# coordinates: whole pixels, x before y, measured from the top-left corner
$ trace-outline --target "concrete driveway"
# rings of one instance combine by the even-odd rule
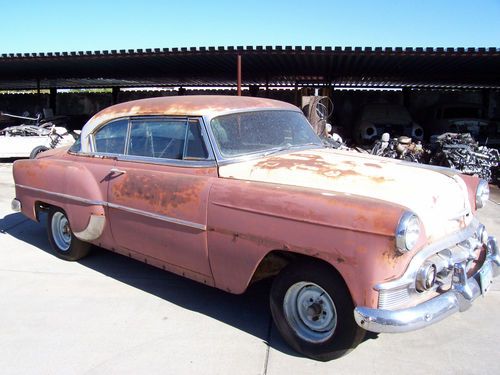
[[[268,282],[257,284],[242,296],[235,296],[188,280],[119,255],[96,248],[90,257],[78,262],[64,262],[51,254],[44,224],[37,224],[10,210],[10,202],[14,194],[10,163],[1,163],[0,168],[0,370],[4,374],[198,374],[398,374],[498,374],[500,354],[500,283],[498,278],[486,298],[479,298],[470,310],[423,330],[404,334],[370,335],[355,351],[336,361],[321,363],[302,357],[287,347],[273,326],[268,307]],[[500,238],[500,205],[491,202],[480,214],[490,233]]]

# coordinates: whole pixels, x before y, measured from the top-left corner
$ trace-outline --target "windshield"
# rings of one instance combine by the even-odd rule
[[[309,145],[316,145],[322,147],[323,144],[301,112],[274,110],[272,111],[257,111],[225,115],[213,118],[210,124],[217,145],[223,157],[236,157],[258,152],[275,151]]]

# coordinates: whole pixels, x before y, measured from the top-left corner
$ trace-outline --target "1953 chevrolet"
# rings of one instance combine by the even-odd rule
[[[500,256],[495,238],[489,236],[474,214],[489,199],[487,182],[449,170],[325,148],[299,109],[286,103],[259,98],[211,96],[188,96],[140,100],[116,105],[97,113],[84,127],[80,139],[71,148],[46,151],[33,160],[15,161],[13,170],[17,194],[12,207],[33,220],[39,220],[41,211],[48,211],[48,236],[56,255],[68,260],[77,260],[88,254],[91,243],[232,293],[243,293],[252,282],[274,276],[270,294],[271,311],[279,332],[294,349],[317,360],[330,360],[346,353],[360,342],[366,332],[402,332],[426,327],[458,311],[465,311],[477,297],[486,293],[493,277],[500,273]]]

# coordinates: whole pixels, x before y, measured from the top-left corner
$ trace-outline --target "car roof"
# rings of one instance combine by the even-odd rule
[[[132,116],[153,116],[157,115],[184,116],[205,116],[211,118],[220,114],[225,114],[233,112],[239,112],[259,110],[289,110],[301,112],[299,108],[291,104],[285,102],[264,98],[240,96],[208,95],[188,95],[186,96],[177,96],[150,98],[131,101],[118,104],[108,107],[99,112],[90,119],[83,127],[81,136],[83,141],[97,127],[104,123],[114,119]],[[82,150],[87,148],[82,142]]]
[[[102,117],[115,117],[145,115],[191,115],[195,116],[208,115],[212,116],[218,113],[223,113],[232,111],[248,109],[273,109],[298,110],[298,108],[288,103],[270,99],[253,97],[213,95],[195,95],[191,96],[181,96],[161,97],[137,100],[122,103],[106,108],[95,115],[94,119]]]

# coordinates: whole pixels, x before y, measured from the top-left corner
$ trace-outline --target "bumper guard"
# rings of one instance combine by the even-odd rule
[[[438,322],[458,311],[462,312],[468,309],[476,298],[486,293],[491,284],[492,278],[500,275],[500,255],[496,237],[489,236],[487,242],[488,254],[482,267],[475,275],[467,279],[465,266],[459,263],[455,264],[453,270],[452,285],[450,290],[430,300],[409,308],[397,310],[389,310],[360,307],[355,308],[354,313],[355,320],[360,327],[373,332],[396,333],[416,330]]]

